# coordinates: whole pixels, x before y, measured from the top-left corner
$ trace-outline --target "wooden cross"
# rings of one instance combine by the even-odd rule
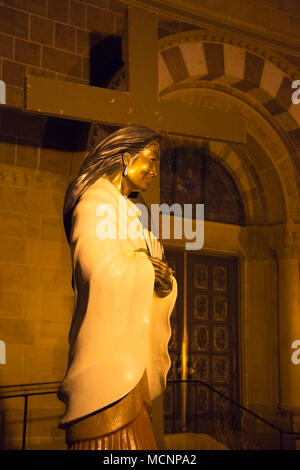
[[[128,10],[127,47],[127,61],[129,85],[127,92],[76,84],[64,81],[32,76],[27,76],[25,110],[46,115],[91,122],[97,122],[114,125],[138,124],[147,126],[160,132],[232,142],[246,142],[246,131],[245,120],[242,113],[235,111],[227,111],[208,109],[181,103],[158,97],[158,60],[157,15],[141,7],[130,6]]]
[[[25,109],[31,112],[70,119],[114,125],[138,124],[147,126],[161,133],[177,134],[185,136],[241,143],[246,141],[246,128],[244,116],[241,112],[210,109],[204,109],[200,107],[172,101],[158,96],[158,63],[159,51],[157,35],[157,15],[144,8],[129,6],[128,11],[127,22],[126,53],[125,62],[127,67],[128,85],[128,92],[90,86],[27,75]],[[160,203],[160,183],[159,178],[155,178],[151,186],[142,195],[147,204]]]

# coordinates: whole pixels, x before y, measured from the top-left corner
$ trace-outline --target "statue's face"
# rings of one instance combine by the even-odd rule
[[[126,179],[127,183],[130,187],[131,191],[145,191],[151,183],[153,178],[158,174],[159,163],[160,153],[160,148],[158,143],[153,143],[146,147],[134,157],[133,161],[129,164]]]

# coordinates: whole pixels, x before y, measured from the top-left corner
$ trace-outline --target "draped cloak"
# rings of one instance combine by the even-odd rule
[[[86,190],[73,211],[71,238],[70,242],[74,288],[74,302],[73,317],[69,335],[69,352],[67,370],[57,396],[65,403],[66,409],[60,425],[64,426],[104,408],[124,397],[135,388],[146,373],[148,382],[150,401],[161,394],[166,384],[166,377],[170,364],[168,352],[168,343],[171,333],[169,319],[175,303],[177,294],[177,284],[174,276],[172,292],[165,298],[158,298],[154,291],[155,275],[153,265],[144,252],[133,252],[138,248],[146,249],[150,247],[150,255],[162,258],[162,246],[157,239],[155,244],[144,238],[135,236],[136,231],[127,229],[130,225],[144,233],[150,233],[143,228],[139,219],[140,212],[132,201],[122,195],[108,179],[101,177]],[[108,214],[107,207],[109,207],[109,219],[114,220],[116,237],[103,238]],[[126,212],[127,224],[124,231],[124,216]]]

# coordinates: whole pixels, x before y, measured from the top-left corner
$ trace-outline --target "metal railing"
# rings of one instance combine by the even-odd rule
[[[29,397],[43,395],[56,394],[59,386],[61,382],[55,381],[57,382],[45,382],[25,384],[12,385],[4,386],[0,386],[0,400],[3,399],[19,398],[22,397],[24,398],[23,423],[22,430],[22,450],[26,450],[26,435],[27,431],[28,411],[28,401]],[[36,390],[29,391],[25,388],[31,387],[38,386],[36,387],[47,386],[53,386],[54,388],[53,390],[41,391],[34,391]],[[4,395],[1,395],[1,390],[5,389]],[[10,392],[9,389],[18,389]]]
[[[177,394],[176,388],[180,388],[183,386],[195,388],[195,409],[191,414],[194,420],[194,432],[201,432],[199,429],[199,421],[204,421],[205,413],[198,413],[197,390],[198,386],[204,387],[213,393],[221,397],[225,403],[233,405],[234,409],[240,412],[236,413],[231,410],[227,412],[218,412],[214,414],[220,421],[220,417],[226,420],[238,417],[235,424],[241,425],[239,431],[243,433],[242,413],[252,417],[258,422],[263,424],[279,433],[280,450],[284,450],[284,436],[288,436],[295,440],[300,440],[300,433],[285,430],[242,405],[236,401],[210,385],[200,380],[168,380],[168,387],[173,387],[174,391],[174,398]],[[29,397],[43,395],[56,394],[59,386],[61,382],[45,382],[26,384],[4,386],[0,386],[0,400],[24,397],[23,423],[22,430],[22,450],[26,450],[27,425],[28,417],[28,411]],[[176,428],[176,422],[178,419],[175,408],[171,419],[173,422],[173,432],[181,432],[184,430]],[[25,390],[29,387],[41,387],[46,385],[54,390],[41,391],[35,390]],[[211,433],[221,441],[224,436],[220,436],[220,433]],[[1,390],[5,390],[3,395],[1,395]],[[204,431],[209,434],[209,428]],[[228,442],[223,443],[228,445]]]
[[[279,443],[278,448],[281,450],[295,445],[296,440],[300,440],[300,433],[284,429],[256,413],[207,383],[200,380],[167,380],[167,387],[172,388],[172,392],[174,403],[172,416],[169,419],[169,424],[172,423],[167,432],[172,433],[185,432],[204,433],[210,435],[230,448],[234,447],[233,444],[233,440],[238,441],[238,434],[242,435],[243,439],[255,434],[258,441],[264,439],[264,433],[256,430],[264,426],[268,429],[279,434]],[[182,422],[180,397],[185,387],[185,394],[188,398],[189,419],[183,421],[187,423],[187,428],[182,426]],[[206,402],[199,405],[198,391],[199,387],[210,392],[210,398]],[[217,402],[216,397],[220,397],[219,402],[224,405],[217,411],[215,404]],[[250,418],[255,421],[251,423]],[[242,447],[235,447],[237,450]],[[165,419],[168,419],[165,414]]]

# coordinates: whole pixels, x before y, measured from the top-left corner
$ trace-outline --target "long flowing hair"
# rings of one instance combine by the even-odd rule
[[[143,126],[131,125],[120,129],[103,139],[88,155],[84,161],[79,171],[78,175],[69,185],[66,191],[65,196],[63,212],[63,219],[66,237],[70,245],[70,240],[72,224],[72,213],[84,192],[96,181],[102,176],[109,175],[123,168],[122,156],[126,151],[134,157],[153,141],[159,142],[159,136],[155,131]]]

